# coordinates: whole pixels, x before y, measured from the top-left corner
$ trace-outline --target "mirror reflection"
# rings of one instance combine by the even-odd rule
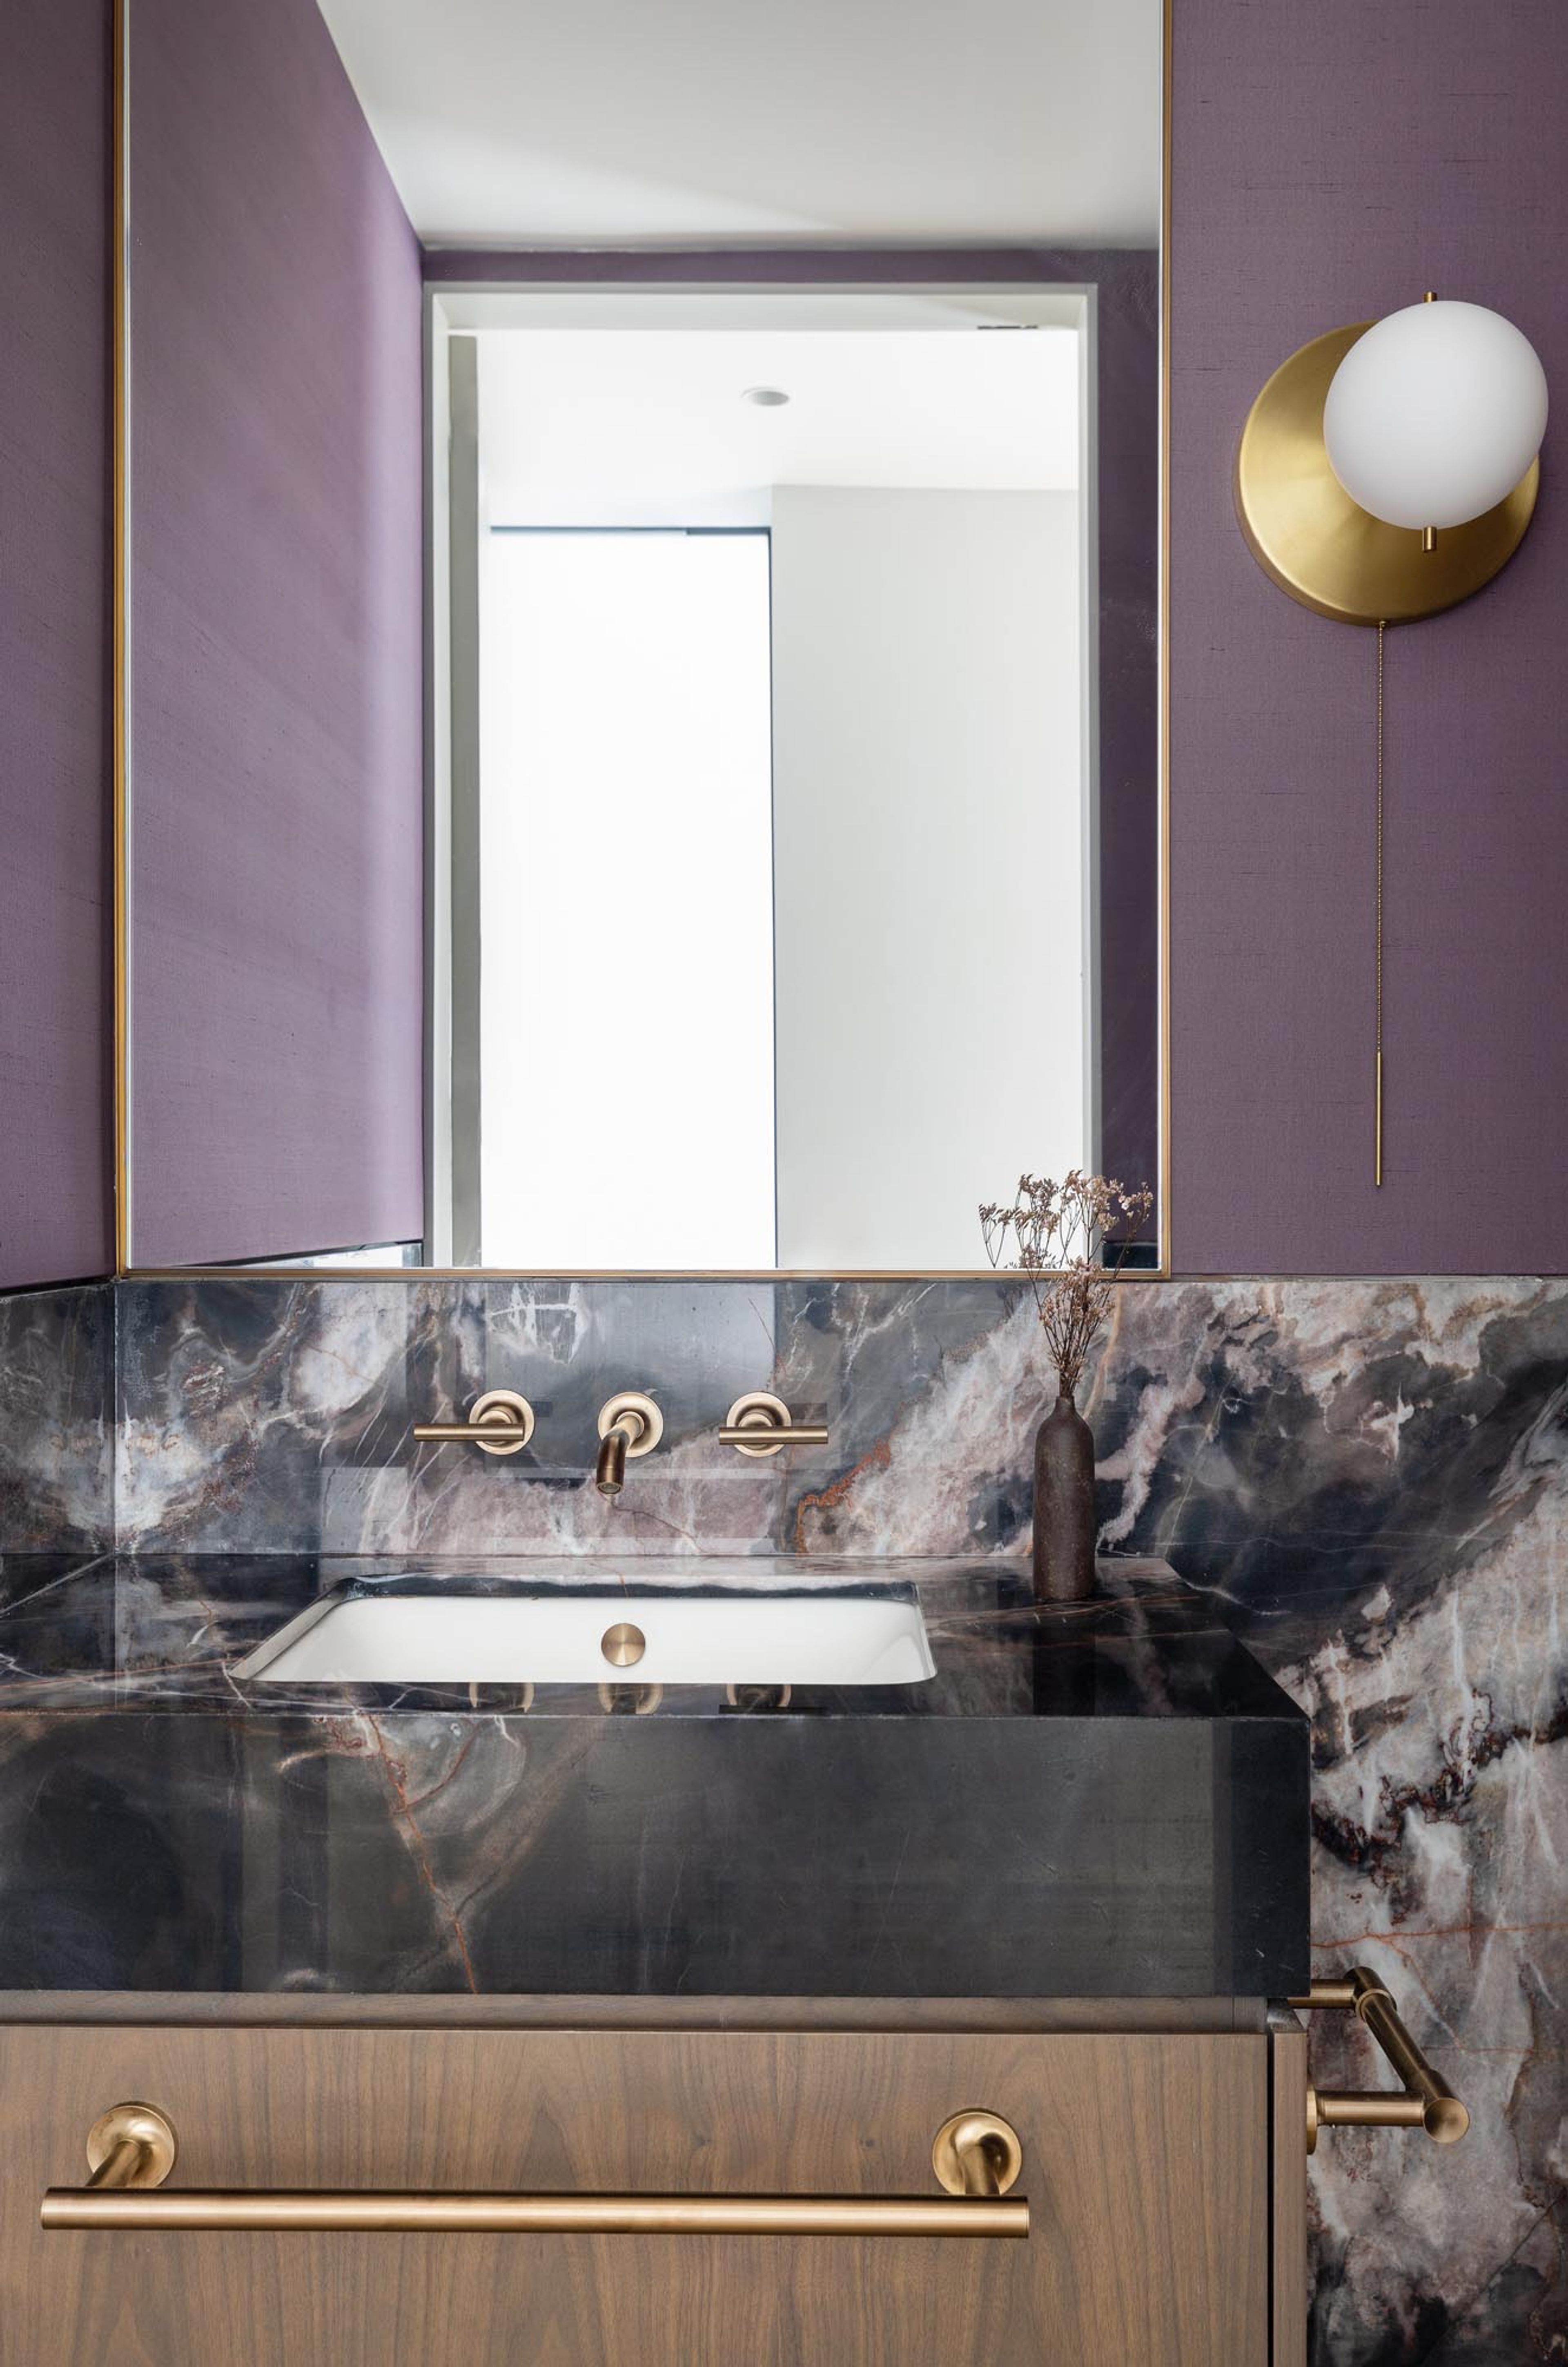
[[[977,1211],[1020,1174],[1087,1167],[1150,1181],[1158,1172],[1158,336],[1156,12],[1125,12],[1141,74],[1085,80],[1142,239],[1016,247],[577,254],[439,243],[454,140],[483,109],[447,75],[426,119],[412,120],[392,32],[330,8],[345,65],[302,147],[294,108],[262,119],[276,60],[194,44],[149,5],[133,18],[130,130],[130,1184],[135,1263],[404,1263],[529,1271],[946,1272],[982,1268]],[[479,42],[485,11],[442,11],[454,47]],[[254,144],[219,148],[213,119],[254,119]],[[325,26],[293,9],[300,58]]]
[[[1081,882],[1085,818],[1079,649],[1084,572],[1077,325],[986,336],[934,302],[875,297],[825,305],[820,327],[481,332],[475,363],[480,518],[477,894],[454,908],[479,912],[479,1145],[452,1138],[456,1230],[478,1172],[470,1238],[491,1265],[791,1268],[969,1264],[987,1176],[1019,1172],[1034,1143],[1061,1169],[1083,1161],[1090,1120]],[[586,1024],[547,1041],[514,1020],[559,1001]],[[540,1098],[567,1119],[541,1157]],[[1020,1031],[1000,1014],[1033,1000],[1043,1024]]]

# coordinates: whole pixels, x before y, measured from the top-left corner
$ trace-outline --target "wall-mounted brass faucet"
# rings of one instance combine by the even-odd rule
[[[663,1437],[663,1416],[656,1401],[645,1392],[627,1390],[615,1393],[600,1410],[597,1424],[600,1444],[594,1482],[600,1493],[611,1499],[623,1491],[626,1461],[650,1454]],[[473,1402],[467,1421],[430,1421],[413,1425],[412,1437],[423,1442],[473,1444],[491,1455],[514,1455],[529,1444],[536,1427],[533,1407],[516,1392],[500,1389],[486,1392]],[[770,1458],[790,1445],[824,1446],[829,1433],[824,1424],[795,1421],[784,1399],[761,1389],[742,1396],[732,1404],[718,1434],[719,1442],[750,1458]]]
[[[651,1453],[663,1434],[663,1416],[652,1399],[640,1391],[622,1391],[612,1397],[600,1410],[597,1427],[601,1444],[596,1468],[595,1485],[601,1494],[610,1499],[618,1496],[624,1487],[626,1462]]]

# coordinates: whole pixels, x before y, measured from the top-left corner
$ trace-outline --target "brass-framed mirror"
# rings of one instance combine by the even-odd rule
[[[1080,31],[1078,182],[1021,238],[853,235],[525,243],[513,217],[443,214],[441,145],[411,131],[408,78],[360,0],[297,1],[249,33],[227,0],[197,28],[168,0],[121,0],[116,812],[118,1218],[120,1270],[967,1277],[985,1273],[976,1209],[1031,1172],[1092,1167],[1156,1188],[1156,1214],[1127,1270],[1168,1272],[1166,395],[1169,9],[1145,0]],[[339,69],[310,139],[271,153],[266,79],[301,72],[327,34]],[[467,40],[486,12],[397,0],[400,29]],[[464,133],[463,98],[427,112]]]

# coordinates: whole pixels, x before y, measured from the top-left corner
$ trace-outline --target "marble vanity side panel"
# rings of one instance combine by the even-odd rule
[[[0,1297],[0,1555],[92,1556],[110,1548],[113,1539],[114,1290],[107,1284]]]
[[[1322,2144],[1313,2164],[1318,2367],[1382,2367],[1448,2353],[1448,2329],[1483,2327],[1496,2361],[1543,2361],[1564,2355],[1561,2246],[1546,2237],[1568,2174],[1568,1289],[1558,1281],[1446,1279],[1408,1282],[1183,1285],[1163,1308],[1129,1293],[1105,1363],[1097,1414],[1114,1537],[1168,1553],[1182,1573],[1224,1595],[1256,1648],[1314,1719],[1313,1931],[1319,1972],[1364,1961],[1390,1983],[1419,2042],[1471,2106],[1473,2125],[1460,2153],[1382,2133],[1346,2133]],[[1387,2076],[1340,2017],[1315,2017],[1314,2075],[1327,2085],[1381,2084]]]
[[[1563,2355],[1561,2202],[1568,2181],[1568,1285],[1525,1278],[1134,1284],[1125,1290],[1082,1400],[1098,1433],[1102,1546],[1162,1556],[1204,1589],[1314,1718],[1313,1910],[1317,1969],[1365,1961],[1387,1979],[1419,2041],[1471,2105],[1474,2125],[1458,2155],[1394,2134],[1337,2132],[1314,2160],[1316,2367],[1387,2367],[1428,2357],[1543,2361]],[[1032,1308],[998,1298],[991,1326],[936,1342],[919,1285],[897,1301],[864,1285],[818,1293],[789,1334],[785,1353],[839,1392],[856,1463],[826,1489],[794,1479],[787,1536],[797,1548],[855,1554],[1003,1550],[1027,1542],[1027,1455],[1045,1393]],[[1311,2042],[1324,2084],[1378,2084],[1385,2075],[1342,2022],[1320,2016]]]

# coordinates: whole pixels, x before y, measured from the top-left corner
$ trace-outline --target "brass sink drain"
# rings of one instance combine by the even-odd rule
[[[646,1637],[638,1627],[629,1623],[617,1623],[607,1629],[601,1640],[601,1649],[604,1657],[611,1665],[620,1668],[632,1666],[641,1659],[646,1650]]]

